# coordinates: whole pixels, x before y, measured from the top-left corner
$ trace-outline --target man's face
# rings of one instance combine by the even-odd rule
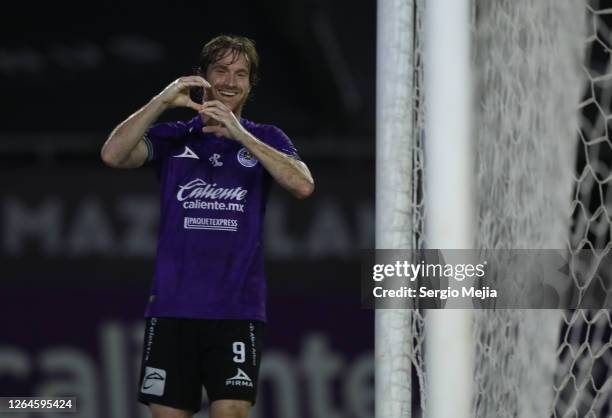
[[[227,52],[218,61],[209,65],[206,74],[206,78],[210,83],[212,87],[207,93],[207,100],[219,100],[227,106],[239,117],[241,111],[250,91],[250,67],[245,55],[243,54],[236,55],[231,52]]]

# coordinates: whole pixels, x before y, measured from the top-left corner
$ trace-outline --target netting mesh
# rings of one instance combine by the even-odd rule
[[[582,38],[580,18],[585,6],[576,1],[541,0],[521,1],[480,1],[475,4],[474,44],[477,91],[476,100],[477,175],[479,216],[476,244],[478,248],[515,249],[562,248],[566,241],[569,222],[573,162],[575,158],[575,135],[578,125],[577,105],[581,95],[580,49]],[[476,357],[474,377],[475,389],[473,404],[473,417],[545,417],[550,407],[555,360],[554,356],[560,321],[560,311],[503,310],[492,312],[475,311],[474,326]],[[492,284],[500,289],[512,285],[515,290],[528,288],[529,275],[517,272],[511,277],[505,276],[502,283]]]
[[[586,57],[583,69],[587,81],[579,107],[582,118],[579,126],[576,167],[574,181],[574,194],[571,204],[572,220],[568,245],[574,254],[578,250],[590,250],[593,256],[572,271],[578,296],[593,292],[609,299],[611,292],[605,277],[592,274],[593,268],[612,248],[611,230],[612,192],[609,187],[612,180],[612,138],[609,128],[612,115],[612,70],[610,57],[612,38],[612,9],[603,1],[587,1],[585,9],[587,26],[584,42]],[[557,362],[554,385],[553,417],[612,417],[612,323],[609,310],[594,311],[576,310],[563,314],[559,343],[556,355]]]
[[[610,55],[612,40],[612,10],[602,1],[546,0],[473,0],[473,25],[477,156],[478,248],[499,249],[568,248],[573,256],[577,250],[591,249],[594,256],[572,264],[576,297],[594,292],[610,299],[612,286],[608,278],[591,274],[593,268],[612,248],[612,192],[608,187],[612,181],[612,72]],[[475,359],[473,417],[612,417],[612,323],[609,311],[554,311],[504,310],[476,312],[474,322]],[[423,169],[425,95],[421,89],[423,72],[423,30],[424,2],[415,1],[415,59],[416,67],[414,85],[413,203],[412,208],[417,249],[426,245],[422,183],[427,172]],[[415,372],[413,382],[420,387],[420,407],[426,411],[427,366],[424,362],[426,311],[415,311],[412,317],[412,350],[410,354]],[[518,288],[527,276],[518,275],[507,281]]]

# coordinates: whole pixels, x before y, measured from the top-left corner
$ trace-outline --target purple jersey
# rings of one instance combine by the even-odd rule
[[[203,125],[199,116],[187,122],[160,123],[152,126],[144,137],[149,150],[149,162],[157,167],[160,184],[161,212],[155,272],[151,295],[145,316],[151,316],[220,319],[237,319],[266,320],[266,286],[263,264],[262,230],[267,197],[272,179],[268,172],[247,149],[238,142],[200,132]],[[289,138],[278,128],[241,119],[241,124],[254,136],[268,145],[294,158],[299,157]]]

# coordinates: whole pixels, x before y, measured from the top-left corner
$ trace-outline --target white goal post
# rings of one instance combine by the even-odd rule
[[[413,215],[409,209],[412,204],[412,163],[414,120],[410,104],[413,92],[413,77],[415,70],[411,21],[413,20],[413,2],[403,0],[378,0],[377,31],[376,132],[376,249],[397,249],[414,247]],[[411,348],[409,343],[411,332],[411,311],[407,309],[385,309],[375,311],[375,413],[377,418],[411,418]]]
[[[470,22],[470,0],[429,0],[426,5],[425,16],[425,51],[424,70],[426,102],[425,127],[425,165],[427,172],[425,184],[425,195],[427,249],[474,249],[475,202],[473,188],[475,183],[474,144],[472,133],[472,88]],[[428,311],[425,320],[426,361],[428,374],[427,397],[429,405],[425,415],[429,418],[471,418],[473,367],[472,311],[468,309],[452,309],[455,301],[451,298],[444,309]],[[451,280],[451,286],[459,282]],[[458,307],[464,301],[458,300]],[[452,262],[448,255],[445,260]],[[448,70],[452,62],[452,71]]]

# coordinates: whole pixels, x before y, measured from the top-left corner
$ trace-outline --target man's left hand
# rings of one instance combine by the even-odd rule
[[[224,137],[235,140],[239,142],[244,135],[245,131],[240,122],[229,108],[224,104],[217,100],[213,100],[202,103],[199,113],[204,120],[208,121],[213,120],[219,123],[214,125],[209,123],[201,129],[203,133],[211,133],[218,137]]]

